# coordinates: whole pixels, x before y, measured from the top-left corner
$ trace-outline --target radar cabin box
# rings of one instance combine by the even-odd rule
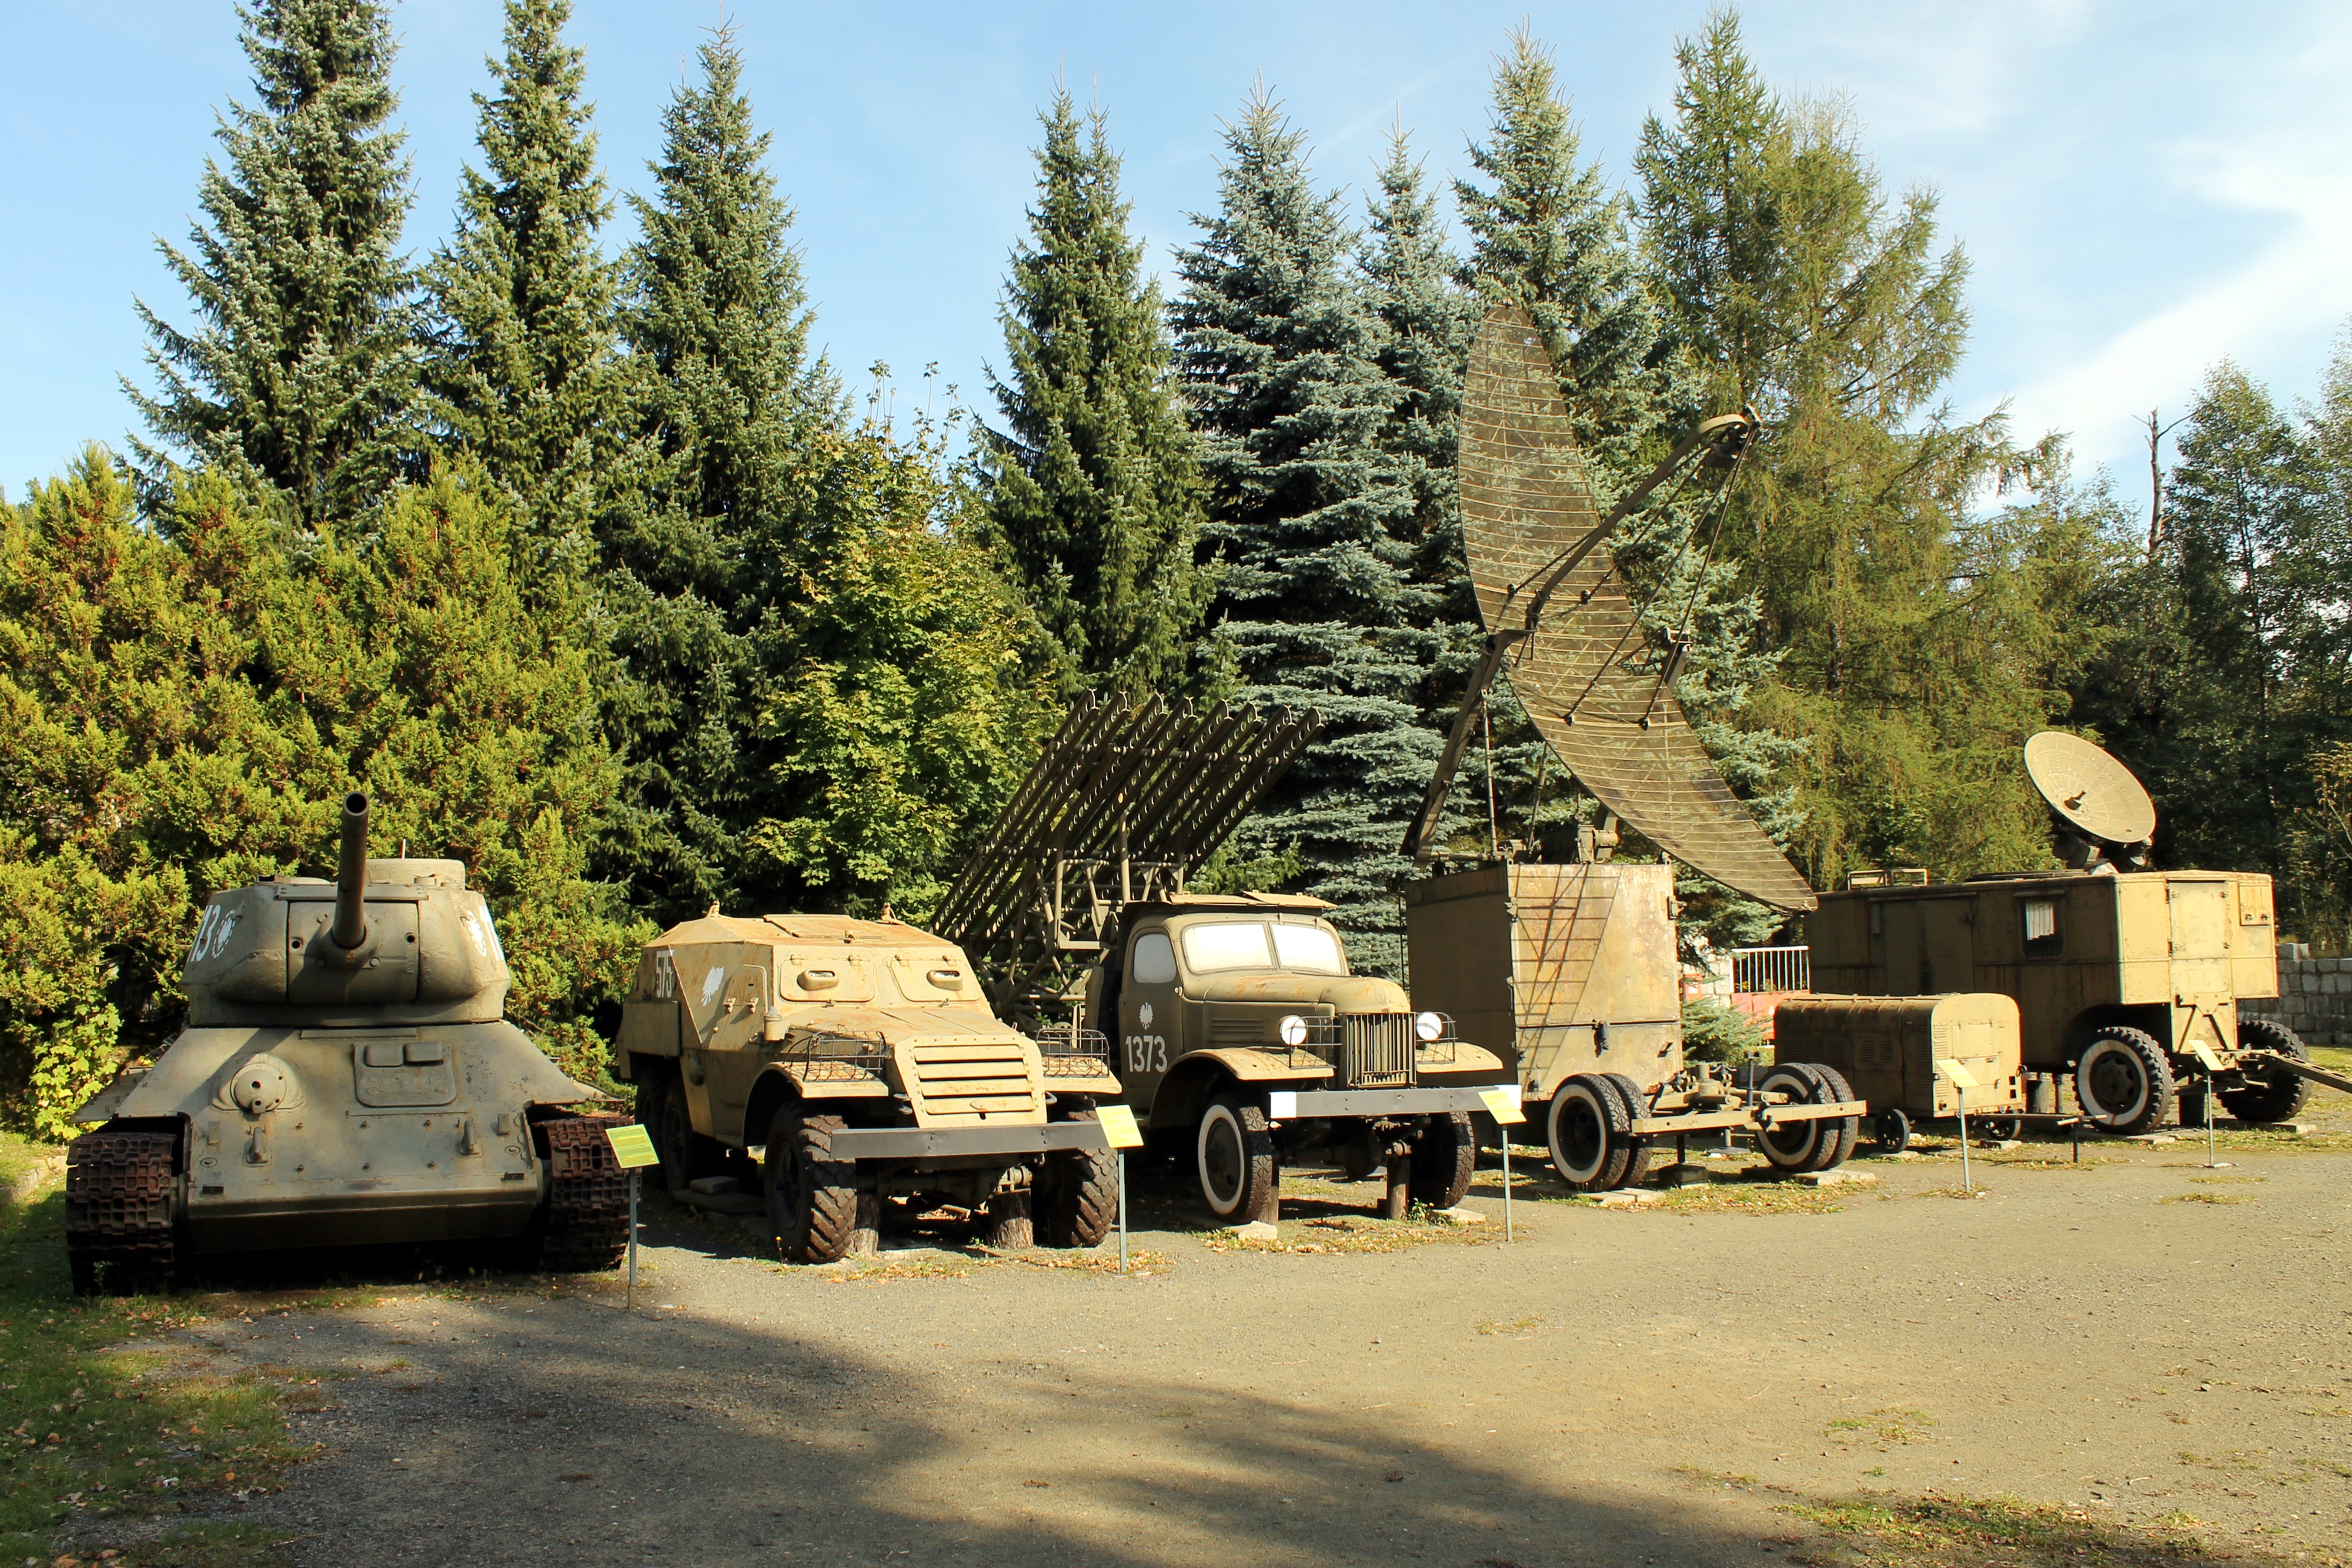
[[[2008,996],[1988,993],[1958,993],[1927,997],[1811,996],[1783,999],[1774,1015],[1775,1059],[1822,1064],[1838,1070],[1875,1115],[1898,1109],[1913,1119],[1948,1118],[1962,1110],[1958,1086],[1937,1067],[1939,1061],[1957,1062],[1973,1082],[1965,1093],[1969,1114],[2016,1113],[2026,1110],[2018,1005]]]

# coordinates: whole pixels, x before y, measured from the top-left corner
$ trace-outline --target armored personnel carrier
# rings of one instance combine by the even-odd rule
[[[1230,1225],[1276,1219],[1283,1165],[1322,1161],[1360,1176],[1386,1171],[1385,1213],[1458,1205],[1471,1182],[1475,1153],[1471,1117],[1485,1089],[1513,1090],[1498,1056],[1457,1037],[1450,1019],[1414,1009],[1394,981],[1352,974],[1341,936],[1316,898],[1273,894],[1203,894],[1186,891],[1184,879],[1290,765],[1317,728],[1312,713],[1087,696],[1076,706],[944,902],[940,923],[977,956],[998,1005],[1043,1029],[1067,1027],[1116,1040],[1110,1064],[1154,1146],[1192,1170],[1210,1212]]]
[[[713,912],[665,931],[644,950],[613,1053],[614,1074],[635,1083],[670,1194],[685,1201],[730,1182],[727,1164],[755,1161],[767,1221],[790,1258],[820,1264],[876,1249],[887,1204],[925,1210],[947,1204],[986,1212],[992,1245],[1093,1247],[1117,1218],[1117,1164],[1094,1108],[1119,1090],[1098,1037],[1074,1031],[1032,1040],[997,1020],[965,956],[953,945],[904,922],[814,915],[725,916]]]
[[[1990,991],[2013,998],[2020,1010],[2030,1108],[2055,1113],[2062,1082],[2071,1083],[2082,1115],[2093,1125],[2124,1135],[2205,1119],[2209,1093],[2241,1122],[2290,1121],[2306,1103],[2311,1082],[2339,1082],[2310,1064],[2305,1044],[2281,1023],[2239,1018],[2238,1001],[2278,995],[2277,947],[2271,877],[2260,873],[2149,869],[2157,812],[2131,771],[2094,744],[2061,731],[2042,731],[2026,743],[2025,768],[2050,809],[2063,870],[1977,876],[1958,884],[1861,886],[1826,896],[1808,925],[1812,982],[1817,990],[1893,997]]]
[[[130,1293],[165,1290],[184,1257],[330,1244],[514,1238],[531,1262],[565,1270],[612,1267],[626,1242],[626,1186],[598,1119],[562,1109],[608,1097],[567,1077],[502,1015],[509,975],[488,907],[457,861],[368,858],[368,798],[355,791],[344,800],[338,878],[276,877],[212,895],[184,965],[189,1024],[148,1070],[126,1075],[79,1110],[76,1120],[93,1127],[68,1145],[67,1241],[77,1291]]]

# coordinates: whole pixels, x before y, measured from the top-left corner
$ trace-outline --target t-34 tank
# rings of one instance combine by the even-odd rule
[[[563,1270],[612,1267],[626,1241],[626,1186],[597,1118],[561,1108],[606,1097],[562,1074],[502,1012],[510,977],[486,904],[455,860],[367,858],[368,799],[356,791],[344,800],[339,878],[272,877],[210,898],[185,963],[188,1024],[151,1068],[121,1079],[76,1113],[92,1129],[68,1146],[67,1240],[77,1291],[122,1293],[164,1290],[184,1257],[320,1245],[514,1239],[529,1262]]]

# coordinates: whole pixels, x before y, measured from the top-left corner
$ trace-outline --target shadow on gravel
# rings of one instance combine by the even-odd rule
[[[781,1333],[691,1320],[627,1319],[603,1303],[540,1300],[446,1309],[432,1330],[313,1318],[308,1346],[374,1369],[345,1385],[344,1407],[310,1428],[330,1449],[254,1514],[282,1530],[297,1563],[551,1563],[581,1564],[823,1563],[1215,1564],[1427,1562],[1528,1568],[1567,1563],[1712,1564],[1756,1554],[1756,1539],[1723,1532],[1707,1503],[1644,1505],[1532,1489],[1472,1451],[1468,1429],[1421,1430],[1372,1411],[1342,1416],[1260,1396],[1072,1372],[1074,1332],[1012,1325],[954,1370],[916,1373],[892,1364],[896,1354],[844,1357]],[[1329,1387],[1332,1378],[1300,1368],[1307,1386]],[[854,1315],[861,1298],[845,1291],[839,1308]]]

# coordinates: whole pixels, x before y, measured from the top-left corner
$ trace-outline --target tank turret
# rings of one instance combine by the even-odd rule
[[[215,894],[205,907],[184,967],[189,1024],[149,1069],[129,1074],[79,1110],[76,1120],[96,1127],[68,1146],[68,1238],[78,1286],[85,1291],[160,1289],[184,1255],[326,1244],[511,1238],[544,1267],[607,1268],[625,1240],[625,1187],[598,1119],[559,1109],[608,1097],[565,1074],[503,1015],[510,977],[488,905],[455,859],[369,858],[370,800],[355,790],[342,800],[336,879],[279,875]]]

